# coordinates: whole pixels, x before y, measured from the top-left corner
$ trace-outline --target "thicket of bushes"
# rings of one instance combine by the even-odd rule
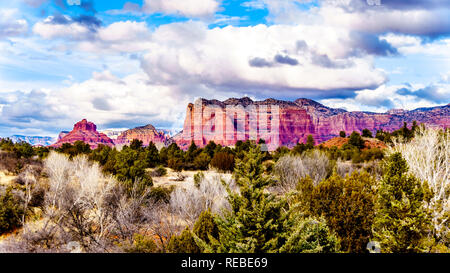
[[[153,144],[143,148],[141,141],[135,141],[119,150],[103,146],[93,150],[80,143],[64,146],[45,157],[43,174],[34,173],[35,180],[22,176],[23,183],[15,189],[24,192],[16,196],[3,190],[0,199],[0,224],[5,232],[20,227],[23,215],[26,223],[17,240],[8,244],[9,251],[40,252],[66,252],[75,241],[84,252],[247,252],[366,252],[369,241],[379,242],[382,252],[449,252],[449,181],[448,164],[450,141],[448,132],[417,128],[410,129],[401,128],[398,134],[405,134],[401,141],[391,137],[392,147],[386,152],[362,147],[362,137],[356,132],[349,136],[349,143],[338,149],[315,146],[312,137],[292,149],[280,148],[272,153],[262,152],[259,145],[249,141],[237,143],[234,148],[223,147],[212,142],[200,149],[193,142],[187,151],[182,151],[175,143],[158,151]],[[203,170],[211,168],[234,173],[228,180],[203,171],[197,173],[192,184],[174,188],[153,187],[151,176],[164,175],[165,167],[181,170]],[[25,213],[35,206],[41,207],[41,218],[45,224],[39,228],[33,227],[30,215]],[[41,201],[35,202],[26,196],[41,196]],[[413,131],[415,137],[406,137]],[[364,132],[365,137],[370,137],[369,132]],[[356,153],[361,159],[353,159]],[[147,168],[154,168],[151,174]]]

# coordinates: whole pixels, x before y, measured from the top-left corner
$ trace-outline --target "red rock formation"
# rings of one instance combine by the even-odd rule
[[[367,138],[363,137],[364,143],[364,149],[375,148],[382,149],[387,148],[386,144],[382,141],[379,140],[375,138]],[[336,137],[321,143],[324,147],[328,147],[329,148],[334,146],[340,148],[349,141],[349,138]]]
[[[54,144],[50,146],[55,148],[61,147],[63,143],[69,143],[73,144],[77,141],[82,141],[90,145],[91,148],[95,149],[100,144],[107,145],[112,147],[114,145],[113,141],[104,134],[97,132],[95,123],[89,122],[85,119],[75,124],[72,131],[64,135],[59,134],[61,138]]]
[[[418,123],[444,128],[450,127],[450,104],[445,106],[430,108],[422,108],[410,111],[402,110],[392,110],[386,113],[354,112],[348,112],[342,109],[333,109],[309,99],[299,99],[293,102],[270,99],[255,102],[248,98],[232,99],[224,101],[199,99],[193,104],[188,105],[183,131],[173,138],[182,149],[187,149],[192,140],[200,147],[204,146],[211,140],[225,146],[233,145],[238,140],[256,139],[265,139],[270,151],[279,146],[286,146],[291,147],[300,142],[305,142],[308,135],[312,134],[317,144],[338,136],[340,131],[345,131],[348,136],[354,131],[362,132],[365,127],[375,133],[379,128],[388,131],[399,129],[406,121],[410,126],[415,119]]]
[[[64,131],[60,132],[58,136],[57,141],[59,141],[70,132],[68,131]]]
[[[161,131],[157,131],[154,126],[149,124],[149,125],[133,128],[135,129],[130,129],[123,132],[118,137],[114,142],[119,145],[126,145],[130,143],[133,139],[137,139],[142,141],[144,146],[148,146],[151,141],[158,146],[165,145],[168,141],[169,138],[165,135],[165,133]]]

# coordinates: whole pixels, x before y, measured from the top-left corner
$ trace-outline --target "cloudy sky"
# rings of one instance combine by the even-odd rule
[[[182,127],[187,104],[199,97],[222,100],[231,97],[249,96],[254,99],[273,98],[291,100],[302,97],[314,99],[328,106],[360,111],[384,112],[391,108],[413,109],[450,103],[450,0],[244,0],[16,0],[12,1],[0,1],[0,136],[9,136],[14,134],[55,136],[62,130],[70,130],[75,122],[85,118],[96,123],[99,129],[116,128],[130,128],[151,123],[157,127],[176,131]]]

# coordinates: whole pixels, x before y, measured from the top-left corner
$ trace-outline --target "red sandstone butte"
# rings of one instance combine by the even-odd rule
[[[273,150],[280,146],[292,147],[299,142],[305,142],[308,135],[312,134],[317,144],[338,136],[340,131],[345,131],[348,136],[354,131],[361,133],[365,127],[374,133],[378,130],[392,131],[401,128],[406,121],[410,127],[413,120],[431,127],[450,128],[450,104],[431,108],[421,108],[409,111],[403,110],[392,110],[385,113],[359,112],[361,111],[349,112],[342,109],[331,108],[309,99],[298,99],[292,102],[272,99],[267,99],[263,101],[254,101],[249,98],[245,97],[240,99],[232,98],[224,101],[199,99],[194,104],[190,103],[187,107],[183,131],[172,138],[183,149],[187,149],[193,140],[197,146],[203,147],[211,140],[224,146],[234,145],[237,140],[258,139],[263,138],[268,145],[269,150]]]
[[[124,145],[131,143],[133,139],[141,140],[144,146],[148,146],[151,141],[157,146],[164,146],[169,140],[165,133],[161,131],[157,131],[153,125],[149,124],[149,125],[138,127],[124,131],[114,142],[119,145],[123,144]]]
[[[106,145],[111,147],[114,146],[114,142],[108,137],[105,134],[97,132],[95,123],[89,122],[85,119],[75,124],[73,130],[66,134],[60,134],[60,138],[56,143],[50,146],[57,148],[61,147],[63,143],[69,143],[73,144],[77,141],[82,141],[90,145],[91,148],[95,149],[101,144]]]

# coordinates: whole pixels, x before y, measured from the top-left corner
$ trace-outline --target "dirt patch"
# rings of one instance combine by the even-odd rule
[[[11,175],[3,171],[0,171],[0,185],[7,186],[11,185],[17,177],[18,176]]]

